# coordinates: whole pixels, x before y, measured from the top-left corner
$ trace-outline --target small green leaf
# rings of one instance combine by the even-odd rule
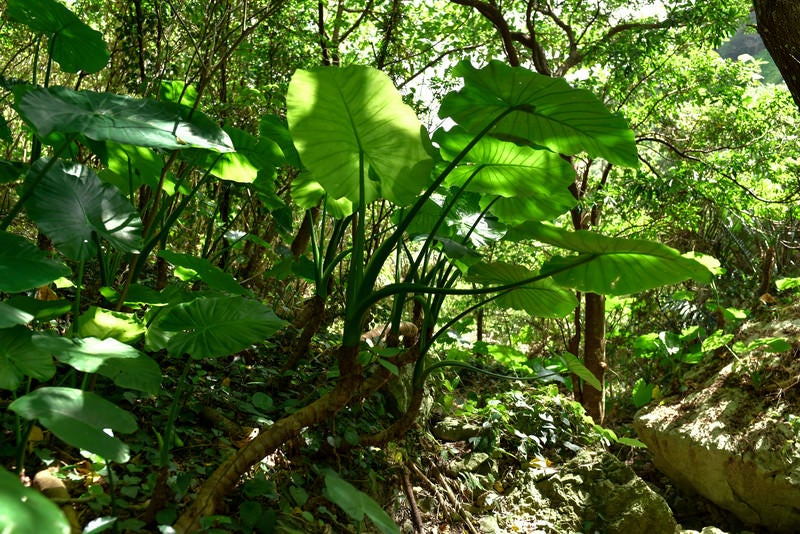
[[[323,494],[332,502],[341,508],[353,519],[358,522],[362,521],[365,515],[370,518],[381,533],[386,534],[399,534],[400,530],[387,513],[368,495],[362,492],[348,482],[344,480],[336,473],[328,468],[324,472],[326,486]]]
[[[574,374],[598,391],[602,391],[602,386],[600,382],[587,367],[586,368],[582,361],[574,355],[570,353],[564,353],[560,355],[570,373]]]
[[[18,477],[0,467],[0,523],[3,533],[14,534],[39,534],[45,532],[55,534],[69,534],[71,531],[69,523],[59,508],[49,499],[36,490],[23,486]]]
[[[132,415],[94,393],[63,387],[42,387],[15,400],[8,408],[27,420],[38,419],[42,425],[68,444],[94,453],[105,459],[121,463],[127,462],[129,458],[129,448],[116,438],[105,433],[102,429],[110,429],[129,434],[137,429],[136,420]]]
[[[655,384],[646,382],[644,379],[640,378],[636,382],[633,387],[632,394],[632,400],[634,405],[637,409],[642,407],[649,403],[652,399]]]

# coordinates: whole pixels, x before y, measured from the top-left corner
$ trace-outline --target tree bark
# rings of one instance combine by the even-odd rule
[[[754,0],[754,6],[757,22],[757,29],[766,47],[783,77],[798,107],[800,107],[800,3],[796,0]]]
[[[584,364],[600,382],[601,387],[599,391],[588,384],[584,384],[582,403],[586,410],[587,414],[591,416],[597,424],[603,424],[605,409],[605,371],[607,367],[605,349],[606,340],[605,329],[605,304],[603,296],[595,293],[586,293],[585,297],[584,346]]]

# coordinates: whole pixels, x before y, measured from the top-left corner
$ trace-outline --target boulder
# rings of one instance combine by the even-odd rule
[[[651,452],[655,466],[682,489],[698,493],[723,508],[729,510],[745,523],[764,526],[775,532],[800,532],[800,454],[798,450],[796,430],[791,424],[794,416],[790,407],[762,390],[742,386],[741,377],[737,376],[732,363],[704,383],[701,389],[684,397],[665,401],[661,405],[643,408],[635,417],[634,425],[639,436]]]
[[[542,478],[541,470],[528,470],[522,476],[521,484],[506,497],[506,501],[517,503],[513,514],[530,514],[536,517],[535,525],[539,528],[546,527],[555,532],[605,532],[611,534],[675,534],[677,526],[671,511],[666,502],[627,466],[606,451],[583,449],[575,457]]]

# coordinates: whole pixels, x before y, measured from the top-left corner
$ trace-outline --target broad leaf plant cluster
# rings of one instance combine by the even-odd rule
[[[25,461],[27,435],[35,422],[66,443],[118,464],[131,460],[125,439],[142,421],[93,390],[99,378],[140,396],[158,395],[165,367],[187,370],[189,359],[226,358],[290,329],[299,332],[292,349],[299,359],[307,350],[337,282],[344,292],[341,338],[330,374],[334,383],[315,400],[278,420],[228,459],[204,482],[174,526],[178,532],[194,531],[256,462],[308,427],[326,420],[352,403],[364,401],[403,367],[413,368],[414,394],[409,410],[373,436],[360,436],[359,446],[384,443],[402,435],[415,419],[426,379],[433,370],[464,363],[431,360],[429,350],[457,319],[442,324],[439,313],[448,297],[472,294],[474,303],[461,317],[490,302],[541,317],[563,317],[576,307],[576,291],[620,296],[691,278],[708,281],[710,272],[699,262],[656,242],[606,237],[589,231],[568,231],[552,223],[577,203],[567,187],[576,179],[567,158],[581,153],[626,168],[639,164],[633,134],[624,117],[610,113],[597,97],[566,82],[494,61],[478,67],[465,60],[452,70],[462,85],[441,100],[439,114],[449,126],[427,132],[384,72],[358,65],[297,70],[288,86],[285,117],[264,117],[261,137],[219,125],[197,107],[184,84],[163,83],[159,100],[49,86],[49,80],[9,81],[16,112],[34,137],[31,161],[3,161],[3,181],[20,181],[17,201],[0,223],[0,386],[14,399],[7,407],[16,417],[17,470]],[[295,171],[291,194],[295,205],[308,211],[313,288],[305,309],[290,325],[229,275],[193,251],[172,249],[171,236],[189,201],[203,185],[220,180],[245,184],[258,194],[270,194],[275,174]],[[89,73],[102,69],[108,57],[102,37],[55,0],[9,0],[7,16],[43,37],[42,56],[49,69]],[[58,509],[23,487],[8,471],[0,471],[0,524],[26,521],[47,526],[48,533],[70,531]],[[523,244],[532,253],[544,244],[558,251],[536,271],[512,263],[488,261],[481,251],[502,240]],[[206,289],[158,288],[142,283],[142,276],[156,257],[178,269],[193,269]],[[378,336],[392,351],[364,342],[368,317],[377,305],[391,310]],[[98,271],[107,305],[85,306],[81,300],[87,270]],[[334,473],[326,474],[327,490],[340,505],[359,493]],[[54,282],[74,286],[71,300],[36,298],[36,293]],[[391,212],[391,225],[377,236],[369,222],[377,204]],[[163,434],[161,471],[167,470],[177,408]],[[23,229],[34,227],[54,251],[41,250]],[[374,522],[386,519],[364,504]],[[63,331],[53,327],[56,318],[67,319]]]

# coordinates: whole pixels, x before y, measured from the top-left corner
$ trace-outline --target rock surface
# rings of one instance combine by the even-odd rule
[[[670,509],[662,497],[657,494],[627,466],[606,451],[584,449],[553,473],[542,478],[541,470],[529,470],[521,474],[521,484],[504,499],[517,504],[514,513],[529,514],[536,517],[535,532],[605,532],[611,534],[675,534],[677,526]]]
[[[745,523],[764,526],[775,532],[800,532],[800,455],[796,425],[792,425],[796,411],[792,406],[769,395],[765,388],[745,387],[742,382],[742,361],[737,361],[739,368],[730,363],[705,382],[703,387],[681,399],[674,399],[653,407],[646,407],[637,414],[634,424],[640,439],[647,444],[657,468],[668,476],[681,488],[699,493],[719,506],[731,511]]]

